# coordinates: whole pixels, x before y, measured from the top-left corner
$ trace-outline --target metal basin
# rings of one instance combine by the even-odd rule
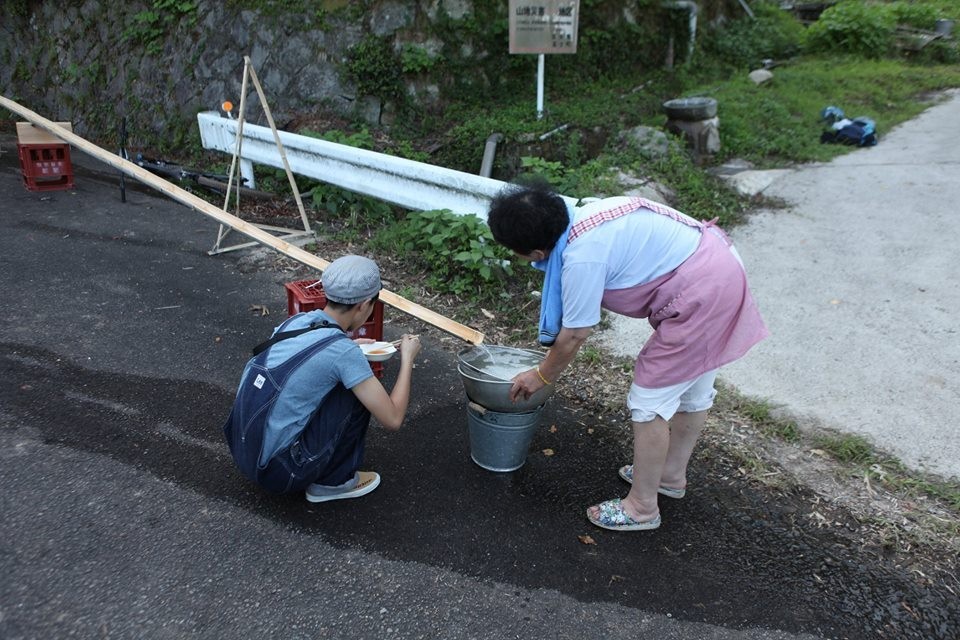
[[[698,121],[710,119],[717,115],[717,109],[718,105],[716,99],[708,97],[694,97],[669,100],[663,103],[663,107],[669,119],[685,121]]]
[[[471,401],[491,411],[505,413],[513,413],[530,412],[540,407],[555,390],[555,385],[548,385],[539,390],[526,400],[518,399],[516,403],[510,401],[509,392],[513,382],[500,380],[471,369],[460,363],[458,368],[467,396]]]

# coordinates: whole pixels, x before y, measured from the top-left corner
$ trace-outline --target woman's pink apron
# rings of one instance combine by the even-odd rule
[[[767,336],[768,332],[749,290],[745,272],[725,233],[711,221],[703,223],[695,221],[666,206],[641,198],[633,198],[627,205],[595,214],[572,227],[567,242],[572,242],[582,233],[607,221],[635,211],[641,207],[702,230],[701,240],[695,252],[674,270],[650,282],[623,289],[604,291],[602,308],[630,317],[647,318],[654,331],[637,356],[634,380],[637,385],[646,388],[659,388],[690,380],[742,357],[752,346]]]

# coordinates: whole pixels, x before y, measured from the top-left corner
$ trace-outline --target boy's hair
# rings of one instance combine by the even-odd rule
[[[333,301],[328,299],[324,308],[327,309],[342,313],[350,310],[354,307],[365,302],[363,301],[350,304]],[[372,297],[374,304],[379,298],[379,294],[377,294]]]
[[[537,181],[522,185],[513,185],[506,188],[493,198],[488,213],[488,225],[495,240],[514,252],[525,255],[535,250],[551,250],[561,235],[569,225],[569,216],[565,202],[546,182]]]

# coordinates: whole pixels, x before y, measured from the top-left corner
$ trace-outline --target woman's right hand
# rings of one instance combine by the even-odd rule
[[[518,399],[527,400],[537,391],[545,386],[535,368],[516,375],[512,380],[513,384],[511,387],[509,395],[512,402],[516,402]]]

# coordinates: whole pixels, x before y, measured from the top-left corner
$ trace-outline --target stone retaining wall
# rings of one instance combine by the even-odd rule
[[[509,73],[531,73],[506,52],[506,1],[480,0],[318,0],[312,13],[298,14],[230,9],[236,6],[256,6],[252,0],[137,0],[121,3],[103,0],[3,0],[0,4],[0,93],[51,119],[71,121],[77,133],[106,145],[115,144],[121,118],[126,117],[130,147],[178,148],[197,137],[195,116],[198,111],[216,109],[225,99],[239,105],[244,55],[250,55],[278,125],[320,108],[383,125],[394,115],[390,97],[363,95],[345,74],[345,64],[352,49],[370,37],[380,37],[397,53],[412,45],[428,64],[435,55],[444,64],[421,73],[403,71],[403,97],[422,106],[439,103],[453,84],[475,82],[478,90],[487,90]],[[589,4],[589,16],[581,16],[581,49],[586,25],[632,25],[635,29],[641,10],[658,12],[659,3],[598,1]],[[621,60],[641,46],[658,47],[650,38],[607,37],[599,54],[595,45],[592,61]],[[247,118],[266,125],[251,86]],[[463,38],[461,25],[468,25],[475,38]],[[591,64],[591,59],[578,53],[576,64]]]

